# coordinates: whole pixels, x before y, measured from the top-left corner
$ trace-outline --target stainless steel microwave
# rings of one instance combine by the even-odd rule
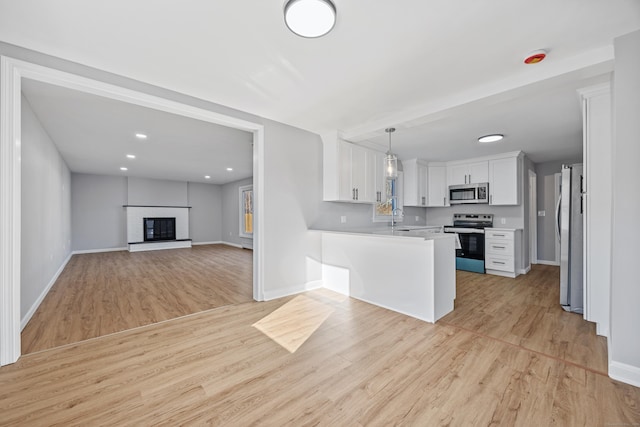
[[[489,198],[488,183],[477,183],[475,184],[453,185],[449,187],[449,204],[472,204],[489,203]]]

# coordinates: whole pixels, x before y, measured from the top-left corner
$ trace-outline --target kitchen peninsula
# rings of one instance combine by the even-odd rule
[[[393,230],[377,228],[352,230],[309,230],[314,233],[322,233],[322,262],[324,287],[360,300],[433,323],[453,310],[456,292],[455,253],[455,235],[438,233],[434,228],[416,227],[400,227]]]

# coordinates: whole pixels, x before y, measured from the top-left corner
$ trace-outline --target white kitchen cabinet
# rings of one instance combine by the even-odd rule
[[[410,206],[427,207],[428,180],[428,171],[427,162],[417,159],[408,160],[402,161],[402,163],[404,174],[404,206]]]
[[[447,164],[448,185],[458,185],[488,182],[488,163],[485,159],[484,161],[478,161],[459,163],[461,162],[455,162]]]
[[[428,186],[427,193],[427,207],[439,207],[448,206],[447,201],[448,196],[447,175],[447,170],[445,165],[438,165],[428,164],[428,173],[427,182]]]
[[[377,202],[383,202],[386,195],[386,178],[385,173],[384,162],[385,154],[380,152],[373,152],[375,176],[374,201]]]
[[[336,138],[328,138],[323,141],[323,201],[342,201],[356,203],[375,203],[375,179],[376,173],[375,162],[376,152]]]
[[[520,274],[521,266],[521,238],[522,230],[518,229],[506,229],[495,228],[491,229],[485,229],[485,270],[487,274],[491,274],[514,278]]]
[[[517,155],[498,159],[493,159],[488,161],[489,171],[489,203],[492,205],[520,205],[521,193],[520,189],[522,181],[522,154]]]

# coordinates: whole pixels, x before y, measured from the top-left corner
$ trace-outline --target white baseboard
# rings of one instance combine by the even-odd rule
[[[113,248],[97,249],[81,250],[77,250],[72,252],[72,255],[81,254],[100,253],[107,252],[126,251],[127,249],[126,247],[122,247],[120,248]]]
[[[222,244],[225,242],[221,241],[211,241],[207,242],[192,242],[192,246],[203,245],[209,245]]]
[[[616,380],[632,385],[636,387],[640,387],[640,368],[635,366],[629,365],[620,362],[612,361],[609,364],[609,377]]]
[[[540,260],[541,259],[537,260],[537,264],[550,265],[555,266],[559,266],[559,263],[555,262],[556,261]]]
[[[518,272],[520,274],[526,274],[531,271],[531,265],[530,265],[524,269],[519,269]]]
[[[321,280],[314,281],[308,282],[304,284],[283,289],[279,289],[271,291],[264,291],[264,300],[267,301],[288,296],[293,295],[312,290],[322,288],[323,286],[323,281]]]
[[[59,268],[46,286],[33,304],[29,310],[21,320],[21,332],[30,320],[52,287],[55,283],[62,272],[71,258],[75,254],[72,251],[63,262]]]
[[[230,242],[223,241],[220,243],[226,245],[241,249],[243,249],[243,246],[239,244],[232,243]]]

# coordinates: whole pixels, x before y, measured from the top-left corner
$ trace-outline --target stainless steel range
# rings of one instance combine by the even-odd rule
[[[456,269],[481,273],[485,273],[485,267],[484,262],[485,256],[484,229],[493,227],[493,214],[454,214],[453,219],[453,225],[444,227],[444,233],[456,233],[460,244],[456,246]]]

